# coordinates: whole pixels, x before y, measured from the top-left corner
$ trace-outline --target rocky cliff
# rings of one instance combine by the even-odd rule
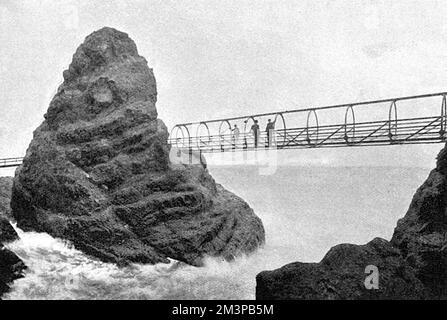
[[[11,193],[13,181],[13,177],[0,177],[0,213],[4,215],[2,216],[8,216],[8,218],[11,214],[10,203],[11,197]]]
[[[123,263],[133,262],[144,263],[167,262],[169,257],[198,266],[205,255],[233,258],[236,254],[254,251],[264,240],[264,230],[260,220],[245,202],[216,183],[205,168],[199,165],[174,164],[170,161],[167,128],[158,117],[155,105],[157,98],[156,82],[152,70],[148,68],[146,60],[138,54],[136,45],[126,34],[111,28],[104,28],[89,35],[77,50],[69,67],[63,74],[64,80],[50,104],[43,123],[36,129],[22,165],[17,169],[13,185],[11,204],[13,215],[22,229],[47,232],[54,236],[70,240],[79,249],[104,261]]]
[[[333,247],[319,263],[293,263],[273,271],[264,271],[257,275],[256,299],[447,299],[447,146],[438,155],[437,165],[425,182],[416,192],[406,215],[398,223],[391,241],[376,239],[363,246],[346,244]],[[367,289],[364,282],[369,275],[364,271],[368,265],[376,266],[378,273],[378,289]]]
[[[16,233],[10,224],[5,218],[0,215],[0,296],[9,290],[11,282],[23,276],[23,271],[26,267],[19,257],[12,252],[6,249],[2,244],[16,240],[18,237]]]
[[[3,247],[3,243],[11,242],[18,239],[18,236],[14,229],[6,217],[6,211],[9,211],[9,198],[12,182],[12,178],[6,177],[0,177],[0,298],[3,293],[9,290],[9,286],[12,281],[22,277],[22,272],[25,268],[25,266],[21,260],[12,252]]]

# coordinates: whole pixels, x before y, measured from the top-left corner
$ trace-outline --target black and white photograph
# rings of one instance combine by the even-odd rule
[[[126,300],[161,301],[163,319],[279,317],[281,302],[297,303],[312,300],[446,300],[447,292],[447,5],[442,0],[294,0],[280,1],[218,0],[0,0],[0,300]]]

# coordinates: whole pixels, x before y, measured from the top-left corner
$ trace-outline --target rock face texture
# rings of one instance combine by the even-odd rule
[[[435,297],[439,297],[443,299],[447,299],[447,146],[438,155],[436,168],[430,174],[428,178],[415,194],[409,209],[407,213],[403,219],[399,220],[391,241],[392,245],[400,249],[407,262],[415,268],[418,277]]]
[[[402,298],[413,299],[424,299],[427,295],[425,287],[417,277],[414,269],[406,263],[399,250],[390,245],[388,241],[378,238],[363,246],[347,244],[343,244],[333,247],[319,263],[293,263],[273,271],[264,271],[257,275],[256,298],[261,300],[310,299],[398,299]],[[379,271],[379,290],[368,290],[365,286],[365,280],[368,275],[365,270],[368,265],[375,265]]]
[[[203,166],[175,164],[170,161],[167,129],[162,121],[158,119],[155,105],[157,97],[155,78],[145,59],[139,55],[135,44],[126,34],[111,28],[104,28],[91,34],[77,50],[69,67],[63,74],[64,82],[51,102],[44,121],[35,132],[22,165],[16,170],[11,199],[12,214],[22,229],[48,232],[54,236],[70,240],[79,249],[104,261],[119,263],[137,262],[142,263],[166,262],[171,258],[199,266],[204,255],[230,257],[255,250],[264,240],[264,230],[261,222],[245,202],[216,183]]]
[[[23,276],[22,271],[26,268],[22,261],[12,252],[3,247],[3,243],[11,242],[18,239],[18,236],[14,229],[6,217],[6,210],[9,210],[9,204],[12,182],[12,178],[8,177],[6,178],[0,177],[0,296],[9,290],[9,286],[11,282]]]
[[[18,239],[18,236],[14,229],[11,225],[9,221],[0,213],[0,243],[11,242]]]
[[[15,280],[23,277],[23,270],[26,269],[24,263],[12,252],[6,249],[0,245],[0,297],[6,292],[10,289],[10,284]]]
[[[8,218],[11,212],[10,206],[11,194],[13,179],[12,177],[0,177],[0,243],[9,242],[16,240],[18,236],[14,229],[9,222]]]
[[[11,214],[10,204],[13,179],[12,177],[0,177],[0,215],[2,214],[5,216],[10,216]]]
[[[438,155],[437,165],[423,185],[418,189],[404,218],[400,219],[390,242],[378,238],[363,246],[346,244],[333,247],[319,263],[293,263],[273,271],[264,271],[257,275],[256,299],[447,299],[447,146]],[[368,265],[377,266],[379,273],[379,288],[370,290],[365,288],[365,280],[369,275],[364,271]]]

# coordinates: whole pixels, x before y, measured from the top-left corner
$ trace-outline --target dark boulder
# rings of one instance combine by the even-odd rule
[[[389,242],[383,239],[377,238],[365,245],[342,244],[333,247],[319,263],[292,263],[273,271],[264,271],[257,275],[256,298],[261,300],[314,299],[342,300],[349,299],[398,299],[402,298],[413,299],[424,299],[427,295],[425,287],[417,277],[414,269],[405,262],[398,249],[391,246]],[[369,273],[368,266],[376,266],[379,272],[378,283],[378,289],[367,289],[365,282]]]
[[[0,214],[0,243],[12,242],[13,241],[18,239],[18,236],[16,232],[8,220]]]
[[[148,263],[167,262],[169,257],[198,266],[205,255],[230,258],[240,253],[250,253],[264,242],[264,230],[260,220],[246,203],[216,183],[203,166],[174,163],[169,159],[170,147],[167,142],[168,134],[164,124],[157,116],[156,104],[157,94],[155,78],[145,59],[138,55],[136,44],[126,34],[111,28],[104,28],[89,35],[77,50],[69,67],[63,74],[64,80],[50,104],[43,123],[37,128],[22,165],[17,169],[13,187],[11,205],[13,215],[21,229],[40,231],[72,241],[75,247],[104,261],[123,263],[133,262]]]
[[[0,297],[9,290],[11,282],[23,276],[23,270],[26,268],[23,262],[12,252],[6,249],[2,244],[18,240],[18,235],[7,218],[7,214],[9,214],[9,205],[12,183],[12,177],[1,177],[0,180]]]
[[[10,289],[10,284],[15,280],[23,277],[23,271],[27,268],[17,255],[10,251],[6,249],[0,244],[0,297],[6,292]]]

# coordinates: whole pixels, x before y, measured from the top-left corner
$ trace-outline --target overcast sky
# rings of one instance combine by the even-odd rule
[[[0,108],[2,120],[0,124],[0,157],[19,156],[24,154],[34,130],[41,122],[50,100],[60,82],[75,50],[88,34],[104,26],[114,27],[129,34],[154,70],[159,92],[157,107],[160,116],[170,128],[177,123],[303,107],[436,92],[447,90],[447,8],[444,1],[375,1],[371,0],[341,1],[213,1],[79,0],[0,0]],[[432,167],[441,145],[332,150],[285,151],[280,158],[296,163],[336,165],[378,165]]]

